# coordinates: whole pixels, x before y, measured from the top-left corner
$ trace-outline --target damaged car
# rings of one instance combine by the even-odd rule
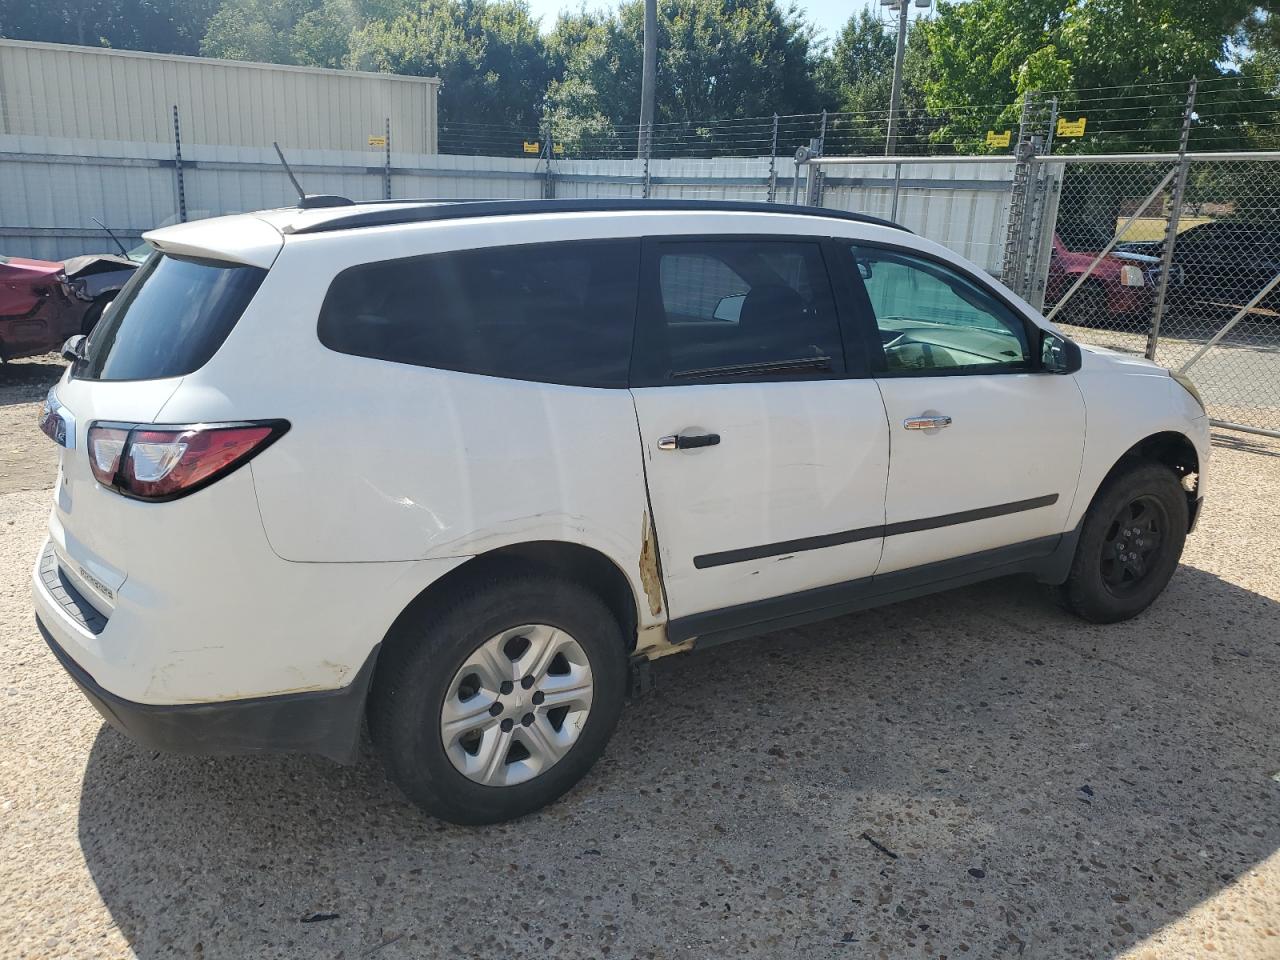
[[[90,333],[110,303],[145,258],[148,248],[144,245],[123,255],[105,254],[86,255],[59,262],[0,255],[0,362],[56,351],[69,336]]]

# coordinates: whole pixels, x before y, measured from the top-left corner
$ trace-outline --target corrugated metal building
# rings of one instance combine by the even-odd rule
[[[389,118],[394,150],[415,154],[437,153],[437,79],[200,58],[0,39],[0,134],[137,142],[174,142],[174,105],[178,107],[183,143],[244,147],[270,147],[273,140],[290,149],[370,150],[369,138],[382,136]]]

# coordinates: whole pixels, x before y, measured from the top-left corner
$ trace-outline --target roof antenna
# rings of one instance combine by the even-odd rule
[[[310,195],[306,194],[289,165],[277,141],[273,141],[273,146],[283,167],[299,197],[298,208],[306,209],[332,207],[353,205],[353,201],[342,196],[320,194]]]
[[[109,235],[121,252],[121,255],[127,257],[127,250],[118,238],[102,221],[95,217],[90,217],[94,222]]]

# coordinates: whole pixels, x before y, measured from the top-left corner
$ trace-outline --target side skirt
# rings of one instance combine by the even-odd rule
[[[1067,576],[1080,533],[1079,526],[1074,531],[894,572],[835,584],[777,597],[674,619],[668,624],[668,641],[674,645],[694,638],[696,649],[831,618],[864,609],[886,605],[987,580],[1015,574],[1033,574],[1043,583],[1061,583]]]

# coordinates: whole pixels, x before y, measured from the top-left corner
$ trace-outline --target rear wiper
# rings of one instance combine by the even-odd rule
[[[756,376],[774,373],[814,369],[826,370],[831,368],[831,358],[827,356],[813,357],[745,364],[733,364],[723,366],[676,371],[671,374],[671,379],[701,379],[728,376]]]

